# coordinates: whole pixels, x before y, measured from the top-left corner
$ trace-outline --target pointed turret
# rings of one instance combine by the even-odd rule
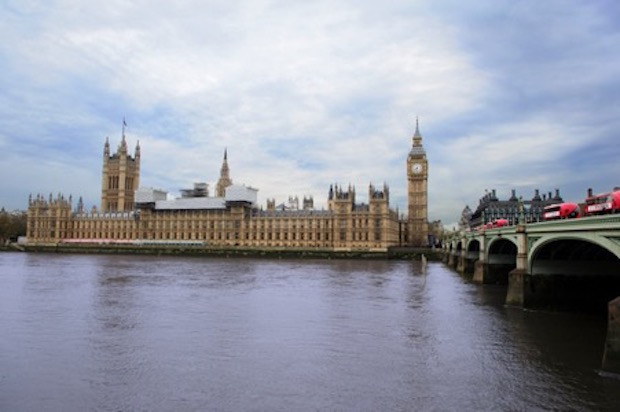
[[[127,147],[127,143],[124,135],[123,135],[121,143],[118,147],[118,154],[121,155],[127,155],[128,152]]]
[[[412,148],[410,152],[410,155],[418,156],[425,155],[425,151],[422,145],[422,139],[423,139],[419,129],[419,120],[417,116],[416,118],[416,125],[414,134],[412,138]]]
[[[416,126],[413,138],[413,143],[414,145],[418,145],[421,144],[422,136],[419,130],[419,119],[416,115]]]
[[[221,166],[221,171],[220,176],[222,177],[229,178],[229,167],[227,161],[227,149],[225,149],[222,167]]]
[[[104,162],[108,160],[110,156],[110,148],[109,137],[106,137],[106,140],[104,146]]]
[[[228,164],[227,159],[227,149],[225,149],[223,162],[221,167],[220,176],[216,186],[216,197],[225,197],[225,190],[227,187],[232,185],[232,181],[230,177],[230,173]]]
[[[140,172],[141,154],[141,150],[139,140],[137,140],[136,146],[134,154],[134,169],[135,171],[133,181],[133,185],[132,189],[135,191],[136,190],[140,187]]]
[[[127,145],[125,133],[125,129],[127,125],[124,117],[123,119],[122,132],[122,140],[120,146],[119,144],[118,152],[125,155],[127,154]]]

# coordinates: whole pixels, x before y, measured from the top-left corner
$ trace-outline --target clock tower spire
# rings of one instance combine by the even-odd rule
[[[411,246],[424,247],[428,246],[428,163],[425,150],[422,144],[422,136],[419,130],[419,122],[416,116],[416,126],[412,141],[412,146],[407,159],[408,197],[408,242]]]

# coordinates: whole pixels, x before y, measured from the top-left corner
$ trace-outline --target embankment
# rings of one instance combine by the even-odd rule
[[[26,245],[21,246],[25,252],[36,253],[62,253],[85,254],[129,254],[152,255],[226,257],[275,258],[275,259],[290,258],[329,259],[383,259],[406,260],[420,260],[423,254],[430,261],[441,261],[442,256],[441,251],[437,250],[420,248],[391,248],[386,251],[360,250],[308,249],[294,248],[258,248],[236,247],[216,247],[173,245],[146,246],[142,245],[96,245],[92,244],[70,245],[65,244],[49,245]]]

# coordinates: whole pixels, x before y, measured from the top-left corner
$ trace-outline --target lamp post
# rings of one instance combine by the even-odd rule
[[[526,215],[530,215],[531,204],[526,204],[523,200],[522,196],[520,196],[518,202],[518,223],[521,224],[526,224]]]
[[[531,203],[526,203],[524,200],[523,205],[523,206],[525,214],[525,223],[529,223],[532,221],[531,217],[532,217],[531,213],[532,205]]]

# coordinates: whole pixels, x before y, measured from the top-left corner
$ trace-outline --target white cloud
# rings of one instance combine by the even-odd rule
[[[569,159],[587,147],[586,140],[609,141],[618,102],[617,58],[618,31],[597,8],[580,4],[580,14],[570,8],[544,22],[561,4],[479,2],[475,5],[421,4],[399,1],[377,4],[373,2],[182,1],[154,5],[150,2],[118,0],[98,3],[65,0],[52,4],[9,2],[0,18],[0,67],[6,75],[0,82],[0,127],[3,147],[12,147],[15,155],[0,155],[8,170],[35,162],[41,166],[31,173],[43,172],[47,158],[66,163],[66,169],[88,167],[94,181],[76,183],[75,187],[98,204],[100,157],[105,135],[118,144],[122,116],[127,116],[130,145],[139,138],[142,148],[142,183],[174,192],[197,181],[216,183],[224,149],[228,148],[233,181],[259,187],[259,200],[275,197],[280,202],[292,194],[315,196],[315,204],[323,205],[330,183],[354,184],[362,201],[369,183],[390,185],[393,206],[406,211],[405,161],[418,114],[430,162],[430,218],[455,221],[466,203],[473,204],[486,188],[540,190],[572,185]],[[31,180],[16,178],[15,184],[2,186],[0,202],[24,205],[23,193],[31,191]],[[49,192],[70,186],[60,175],[50,183]],[[549,165],[560,172],[549,178]],[[33,144],[41,149],[35,153],[28,150]]]

